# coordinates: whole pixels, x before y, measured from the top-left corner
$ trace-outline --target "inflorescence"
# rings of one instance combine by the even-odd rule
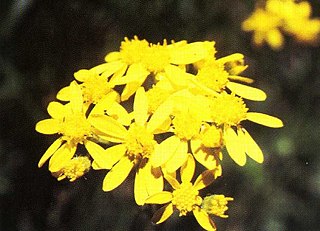
[[[215,42],[209,41],[188,43],[184,41],[158,44],[152,44],[135,36],[133,39],[125,38],[118,51],[107,54],[103,63],[90,69],[85,69],[75,72],[73,81],[57,93],[57,101],[49,103],[47,111],[51,117],[36,123],[36,131],[45,134],[58,134],[58,138],[50,146],[39,161],[39,167],[49,160],[49,169],[58,180],[67,179],[73,181],[82,176],[91,169],[107,171],[101,187],[105,191],[110,191],[118,187],[126,179],[130,172],[135,171],[134,190],[134,197],[137,204],[141,206],[145,204],[166,204],[155,213],[152,221],[157,224],[164,222],[174,211],[178,211],[181,217],[191,213],[205,230],[217,230],[211,215],[226,218],[227,203],[234,198],[216,194],[202,198],[200,191],[212,183],[223,174],[221,164],[223,154],[228,153],[235,163],[241,166],[245,165],[248,156],[258,163],[262,163],[264,159],[262,151],[247,130],[243,127],[242,122],[246,120],[266,126],[276,128],[283,127],[282,121],[275,117],[258,112],[251,112],[243,100],[265,101],[267,95],[260,89],[248,86],[254,80],[240,75],[247,67],[244,63],[244,56],[238,53],[216,59]],[[203,170],[193,182],[193,178],[196,168]],[[78,153],[79,146],[84,146],[88,153]],[[168,190],[164,190],[165,183],[169,185]]]

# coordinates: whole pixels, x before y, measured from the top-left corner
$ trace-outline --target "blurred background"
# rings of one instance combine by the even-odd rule
[[[148,206],[140,207],[135,205],[132,192],[133,176],[117,189],[108,193],[102,191],[102,181],[106,171],[92,171],[72,184],[67,181],[58,182],[45,167],[38,169],[37,162],[55,137],[35,133],[34,126],[39,120],[48,118],[46,108],[49,102],[55,100],[55,94],[72,80],[74,71],[84,68],[90,68],[102,63],[106,53],[118,50],[121,42],[125,36],[131,38],[135,35],[154,43],[168,39],[193,41],[216,40],[217,57],[222,57],[236,52],[243,53],[249,67],[242,75],[256,79],[254,85],[264,90],[268,96],[266,102],[248,102],[249,110],[262,112],[280,117],[286,126],[280,129],[271,129],[252,123],[244,123],[265,154],[265,162],[261,165],[249,160],[245,167],[236,166],[226,154],[223,163],[224,175],[203,193],[222,193],[235,199],[229,206],[229,219],[213,218],[219,231],[252,231],[262,230],[271,231],[320,230],[320,47],[316,46],[300,45],[288,37],[282,50],[275,52],[266,46],[259,48],[253,46],[250,33],[241,32],[241,22],[251,14],[257,1],[245,0],[175,0],[104,0],[91,1],[77,0],[51,1],[1,0],[0,19],[0,231],[78,231],[95,230],[99,231],[148,230],[202,230],[192,216],[179,218],[175,215],[162,225],[153,226],[149,220],[156,208]],[[310,1],[313,8],[313,17],[320,17],[320,1]]]

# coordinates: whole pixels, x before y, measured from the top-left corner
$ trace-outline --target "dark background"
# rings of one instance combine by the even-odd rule
[[[238,167],[226,154],[223,163],[224,174],[205,193],[223,193],[236,199],[229,206],[229,219],[214,218],[220,231],[264,230],[269,231],[320,230],[320,120],[320,47],[299,44],[287,36],[284,48],[276,53],[266,46],[259,48],[252,46],[250,33],[241,32],[241,22],[253,11],[255,1],[219,0],[174,0],[135,1],[131,0],[93,1],[76,0],[52,1],[3,0],[0,6],[0,173],[0,231],[63,231],[110,230],[114,231],[131,230],[202,230],[192,216],[180,218],[173,216],[162,225],[154,226],[149,222],[155,207],[139,207],[134,204],[132,188],[132,176],[116,190],[107,194],[101,190],[104,171],[92,171],[74,183],[58,182],[45,167],[37,169],[37,161],[55,138],[36,133],[34,127],[37,121],[48,117],[46,109],[49,102],[55,100],[55,94],[73,79],[73,73],[82,68],[90,68],[102,63],[105,53],[118,50],[124,36],[131,38],[135,35],[154,43],[167,39],[195,41],[216,40],[217,58],[238,52],[244,54],[249,67],[243,75],[255,78],[254,86],[261,88],[269,95],[265,102],[248,102],[250,110],[263,112],[280,117],[286,125],[280,129],[272,129],[248,122],[243,123],[265,153],[265,161],[261,166],[250,159],[245,167]],[[315,0],[311,2],[315,17],[320,17],[320,2]]]

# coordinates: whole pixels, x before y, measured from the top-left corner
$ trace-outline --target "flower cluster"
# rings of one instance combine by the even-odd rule
[[[245,31],[253,31],[253,40],[256,45],[260,46],[265,42],[269,44],[271,48],[276,50],[281,48],[284,42],[283,33],[292,36],[296,41],[304,43],[313,43],[318,41],[320,30],[320,19],[316,18],[311,19],[312,9],[308,1],[297,2],[294,0],[267,0],[264,7],[257,7],[250,17],[242,23],[242,29]]]
[[[110,191],[122,184],[131,172],[135,171],[134,188],[134,197],[137,205],[152,204],[167,204],[154,214],[153,221],[158,224],[164,222],[176,209],[182,217],[192,212],[201,226],[207,230],[217,230],[209,215],[226,218],[227,203],[234,199],[220,195],[214,195],[202,198],[199,191],[209,185],[222,174],[222,151],[226,148],[227,152],[234,162],[241,166],[245,165],[248,156],[259,163],[263,163],[263,153],[249,133],[242,125],[242,121],[247,120],[270,127],[283,127],[281,119],[261,113],[250,111],[243,100],[265,101],[267,95],[261,90],[247,85],[254,80],[239,75],[248,67],[244,63],[244,56],[238,53],[216,59],[215,43],[209,41],[189,43],[183,41],[159,44],[152,44],[135,36],[131,41],[127,37],[122,43],[119,51],[107,54],[104,63],[89,69],[85,69],[75,72],[73,81],[69,85],[58,92],[57,97],[59,101],[51,102],[48,106],[48,113],[53,118],[42,120],[36,124],[36,131],[45,134],[59,134],[57,138],[40,159],[39,168],[49,159],[49,170],[60,180],[68,178],[71,182],[85,174],[90,168],[107,172],[102,184],[103,191]],[[196,167],[203,171],[193,183],[191,183]],[[79,146],[84,146],[88,153],[78,154]],[[164,191],[165,183],[171,184],[172,191]],[[177,174],[181,179],[181,184],[177,179]]]

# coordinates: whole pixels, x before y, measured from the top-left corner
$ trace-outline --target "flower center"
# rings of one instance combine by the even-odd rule
[[[228,81],[228,73],[225,71],[223,66],[212,63],[211,65],[207,65],[201,68],[198,72],[195,78],[199,81],[204,85],[214,90],[215,91],[220,92],[226,85]]]
[[[72,113],[72,114],[65,116],[61,124],[61,128],[60,133],[63,134],[63,138],[68,142],[81,143],[89,136],[91,136],[91,125],[87,120],[83,114],[79,113]]]
[[[137,63],[141,62],[143,55],[148,51],[149,47],[149,43],[145,40],[139,40],[137,36],[135,36],[131,41],[127,38],[121,43],[120,52],[122,59],[126,64],[130,65],[134,63]]]
[[[196,118],[196,117],[191,115],[187,113],[184,113],[180,112],[182,113],[177,113],[172,121],[174,128],[174,132],[180,139],[185,140],[190,140],[194,137],[198,135],[200,130],[201,124],[201,120]]]
[[[159,44],[156,45],[150,45],[152,46],[147,49],[145,55],[144,53],[142,62],[148,70],[149,71],[155,73],[157,73],[163,71],[164,67],[170,64],[170,55],[165,43],[163,47]]]
[[[146,128],[142,126],[138,126],[136,123],[132,123],[129,128],[129,133],[128,135],[125,143],[128,151],[127,152],[128,155],[135,159],[145,158],[149,158],[150,154],[154,151],[154,147],[156,143],[153,134],[152,134],[146,130]]]
[[[224,92],[225,93],[221,93],[218,97],[213,98],[210,105],[211,115],[214,122],[218,125],[224,124],[233,125],[237,125],[243,120],[246,118],[246,114],[248,110],[248,109],[241,98],[237,97],[234,95],[230,95]]]
[[[194,208],[196,206],[200,206],[202,201],[201,197],[197,195],[200,193],[198,192],[200,191],[196,190],[190,182],[186,182],[188,183],[182,183],[180,188],[173,191],[173,196],[172,203],[180,212],[180,216],[183,216],[187,214],[187,212],[191,212]]]
[[[96,104],[100,99],[110,92],[112,87],[110,83],[107,82],[107,80],[97,75],[98,76],[92,76],[92,78],[88,78],[85,83],[81,84],[81,86],[83,93],[84,101]]]
[[[201,134],[202,142],[205,147],[211,147],[209,148],[220,147],[221,145],[221,130],[217,128],[217,127],[213,125],[205,129],[203,133]]]

